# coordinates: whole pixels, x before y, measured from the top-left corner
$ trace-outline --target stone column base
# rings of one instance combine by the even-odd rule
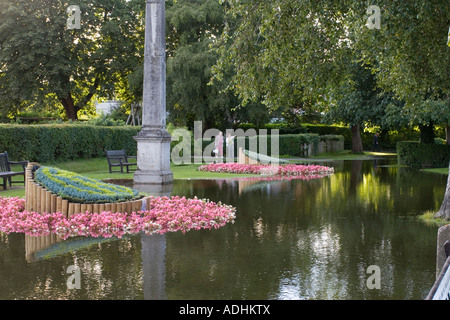
[[[171,136],[167,131],[163,130],[145,131],[145,128],[134,138],[137,142],[137,168],[133,179],[135,184],[168,184],[173,183],[173,174],[170,169],[170,146]]]

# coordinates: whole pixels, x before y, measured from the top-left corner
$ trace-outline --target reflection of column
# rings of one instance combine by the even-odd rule
[[[165,235],[156,234],[148,235],[141,233],[142,254],[144,299],[151,300],[157,300],[166,299],[165,292],[165,262],[166,240]],[[155,196],[171,196],[173,185],[134,184],[133,188],[145,193]]]
[[[142,251],[143,271],[144,300],[158,300],[165,299],[165,258],[166,242],[165,235],[156,234],[150,235],[141,234]]]
[[[135,138],[137,142],[137,169],[134,175],[134,182],[144,184],[161,184],[173,182],[173,175],[170,169],[170,146],[171,136],[166,130],[166,91],[165,36],[165,4],[164,0],[147,0],[146,8],[145,32],[143,102],[142,109],[142,129]]]

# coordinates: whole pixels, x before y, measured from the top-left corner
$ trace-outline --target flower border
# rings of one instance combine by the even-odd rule
[[[93,213],[88,212],[75,214],[67,218],[59,212],[55,213],[45,213],[41,214],[24,210],[25,204],[25,199],[17,197],[9,198],[0,198],[0,232],[11,233],[22,233],[33,236],[40,236],[55,234],[63,239],[76,236],[97,237],[102,237],[106,238],[114,236],[120,238],[124,235],[143,232],[147,234],[161,234],[180,231],[184,233],[190,230],[211,229],[217,229],[229,223],[234,223],[236,210],[233,206],[212,202],[206,199],[188,198],[177,196],[165,197],[150,197],[150,210],[135,212],[130,214],[109,212]]]
[[[272,165],[241,164],[240,164],[238,163],[213,163],[199,166],[198,170],[202,171],[223,173],[246,174],[256,174],[266,176],[277,176],[282,178],[287,177],[291,178],[298,177],[300,178],[313,176],[316,177],[323,177],[334,173],[334,169],[335,168],[317,165],[302,165],[294,164]]]

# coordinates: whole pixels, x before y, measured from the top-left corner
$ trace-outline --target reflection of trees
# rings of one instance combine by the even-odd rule
[[[24,258],[25,243],[23,235],[0,235],[0,289],[0,298],[123,299],[138,299],[157,297],[164,290],[168,299],[273,299],[282,297],[281,291],[289,292],[284,297],[324,299],[373,299],[391,297],[395,299],[422,298],[426,293],[422,283],[434,283],[436,228],[422,225],[418,222],[400,218],[416,208],[439,207],[446,181],[439,176],[380,165],[373,175],[373,162],[363,161],[357,170],[348,162],[332,176],[310,181],[286,181],[262,186],[240,195],[238,180],[224,180],[174,181],[173,194],[210,199],[237,206],[236,223],[217,230],[191,231],[185,234],[171,233],[165,235],[165,254],[159,254],[160,260],[151,259],[164,245],[150,245],[138,235],[126,239],[101,243],[78,250],[68,252],[44,261],[27,263]],[[81,290],[67,290],[65,269],[75,263],[81,268],[82,283]],[[367,277],[366,270],[369,265],[378,265],[381,269],[382,290],[367,290],[365,283]],[[151,280],[155,275],[160,281]]]
[[[223,183],[220,196],[215,188],[203,188],[202,197],[216,197],[237,206],[237,222],[221,230],[169,236],[167,259],[173,262],[168,271],[167,288],[182,287],[194,298],[230,298],[262,299],[284,297],[276,293],[285,290],[291,292],[290,298],[343,299],[374,299],[389,297],[403,299],[422,297],[424,292],[423,282],[433,282],[434,259],[435,250],[429,247],[434,245],[435,230],[410,220],[402,220],[397,217],[411,211],[419,201],[423,201],[422,207],[433,203],[429,198],[420,200],[419,194],[424,187],[439,193],[432,177],[420,176],[421,186],[411,177],[410,185],[399,184],[398,180],[401,175],[398,168],[386,166],[380,160],[375,175],[372,161],[355,162],[347,161],[343,169],[329,177],[312,181],[290,181],[277,186],[276,192],[268,186],[262,186],[238,197],[234,186]],[[366,288],[367,267],[372,264],[380,266],[382,275],[382,290],[370,290]],[[202,284],[196,284],[194,280],[187,280],[193,272],[199,273],[197,279],[204,279]],[[188,257],[179,253],[188,250],[192,253]],[[168,298],[180,298],[184,296],[178,288],[180,294]],[[413,192],[405,193],[410,188]]]

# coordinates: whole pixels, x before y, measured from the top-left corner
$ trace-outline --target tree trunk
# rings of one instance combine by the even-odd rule
[[[362,143],[360,132],[360,125],[353,125],[351,126],[352,138],[352,153],[361,153],[363,152],[363,148]]]
[[[446,144],[449,145],[450,145],[450,127],[448,124],[446,127]]]
[[[450,162],[449,165],[449,173],[445,192],[443,201],[439,210],[435,215],[435,217],[450,220]]]
[[[77,114],[78,110],[77,106],[75,106],[73,99],[70,93],[65,97],[61,98],[60,99],[60,100],[63,106],[67,116],[68,120],[78,120],[78,118]]]

